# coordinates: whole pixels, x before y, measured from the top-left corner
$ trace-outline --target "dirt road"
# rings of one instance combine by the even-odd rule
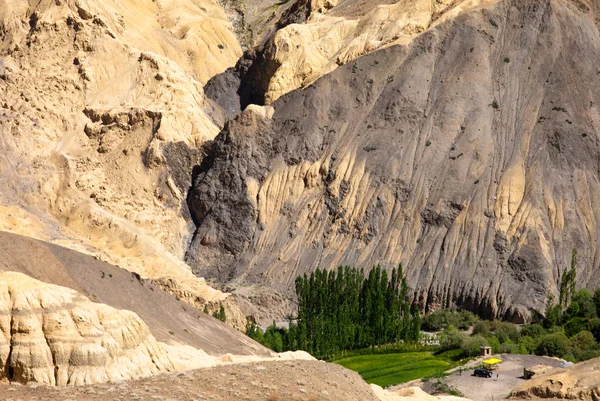
[[[457,389],[463,393],[465,397],[475,401],[492,401],[506,398],[512,390],[525,381],[522,377],[523,375],[523,368],[540,364],[559,367],[561,361],[553,358],[530,355],[520,355],[503,354],[494,356],[504,361],[495,369],[493,378],[473,377],[473,368],[461,373],[456,372],[445,379],[449,386]]]

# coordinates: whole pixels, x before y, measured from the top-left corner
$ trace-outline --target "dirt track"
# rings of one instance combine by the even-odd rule
[[[523,373],[523,368],[541,364],[558,367],[561,361],[553,358],[530,355],[518,355],[502,354],[497,357],[503,360],[496,370],[494,376],[490,378],[474,377],[472,368],[461,373],[457,372],[447,377],[446,382],[449,386],[457,389],[463,393],[465,397],[475,401],[490,401],[504,399],[510,394],[512,390],[525,381],[522,377]],[[469,365],[475,365],[472,361]]]

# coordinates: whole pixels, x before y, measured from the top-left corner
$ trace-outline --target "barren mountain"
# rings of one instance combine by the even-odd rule
[[[10,381],[54,384],[85,384],[147,377],[122,384],[98,384],[82,389],[0,386],[0,395],[13,398],[76,399],[335,399],[386,400],[435,399],[410,388],[393,393],[369,386],[355,373],[311,359],[306,353],[275,354],[205,313],[225,308],[228,325],[244,330],[247,312],[269,321],[293,314],[293,286],[296,275],[347,264],[362,267],[404,265],[415,303],[427,310],[455,306],[522,323],[544,308],[547,295],[554,293],[575,248],[578,256],[578,287],[600,286],[598,202],[600,187],[600,0],[118,0],[0,0],[0,277],[2,374]],[[518,391],[517,397],[596,397],[598,384],[585,376],[597,368],[593,361],[576,369],[554,371]],[[236,292],[237,298],[210,287],[201,276]],[[161,373],[201,367],[212,369],[149,377]]]
[[[203,96],[203,85],[209,78],[233,65],[242,53],[230,22],[221,6],[213,0],[143,1],[47,0],[38,1],[4,0],[0,2],[0,207],[0,229],[47,241],[87,253],[161,283],[171,291],[197,305],[212,290],[192,275],[182,259],[194,229],[185,202],[193,165],[200,161],[204,141],[213,138],[223,126],[225,116],[218,106]],[[237,327],[246,325],[242,316]]]
[[[506,0],[492,3],[467,3],[403,45],[388,46],[340,67],[301,90],[292,91],[265,108],[252,106],[224,127],[194,175],[194,185],[188,201],[197,229],[187,259],[196,273],[234,285],[265,284],[290,293],[297,274],[348,264],[367,267],[378,263],[388,268],[403,262],[416,302],[428,309],[456,305],[490,316],[519,321],[528,320],[532,310],[543,311],[547,293],[556,293],[561,274],[568,266],[573,248],[578,252],[578,286],[600,285],[597,251],[600,228],[596,218],[600,191],[599,169],[600,91],[599,82],[600,36],[598,25],[599,1],[540,0],[526,2]]]
[[[268,105],[278,98],[294,89],[306,86],[323,75],[363,55],[393,44],[407,44],[417,35],[434,26],[461,13],[493,4],[497,0],[430,1],[426,0],[376,1],[354,0],[328,0],[324,1],[296,2],[304,6],[296,10],[296,19],[292,22],[304,22],[285,25],[271,36],[262,48],[259,60],[260,68],[266,68],[264,102]],[[299,21],[298,17],[303,11],[307,15]]]

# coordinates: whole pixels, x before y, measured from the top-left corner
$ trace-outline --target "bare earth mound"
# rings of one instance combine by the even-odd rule
[[[531,380],[527,381],[514,391],[511,399],[515,400],[520,399],[577,399],[583,401],[597,400],[600,394],[600,358],[596,358],[591,360],[579,363],[567,368],[557,368],[549,371],[541,377],[535,377]]]

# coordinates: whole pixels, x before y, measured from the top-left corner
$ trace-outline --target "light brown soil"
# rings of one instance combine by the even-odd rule
[[[558,368],[546,371],[545,373],[537,374],[531,379],[514,390],[512,399],[517,400],[554,399],[558,400],[575,399],[582,401],[588,401],[597,400],[600,392],[600,375],[598,371],[600,367],[600,358],[596,358],[565,368]]]
[[[179,400],[183,401],[202,400],[228,401],[235,400],[254,400],[284,401],[291,400],[374,401],[378,399],[367,384],[357,374],[338,365],[315,361],[288,361],[233,365],[157,376],[152,378],[118,383],[111,383],[81,387],[9,386],[0,386],[0,399],[41,400],[99,400]]]

